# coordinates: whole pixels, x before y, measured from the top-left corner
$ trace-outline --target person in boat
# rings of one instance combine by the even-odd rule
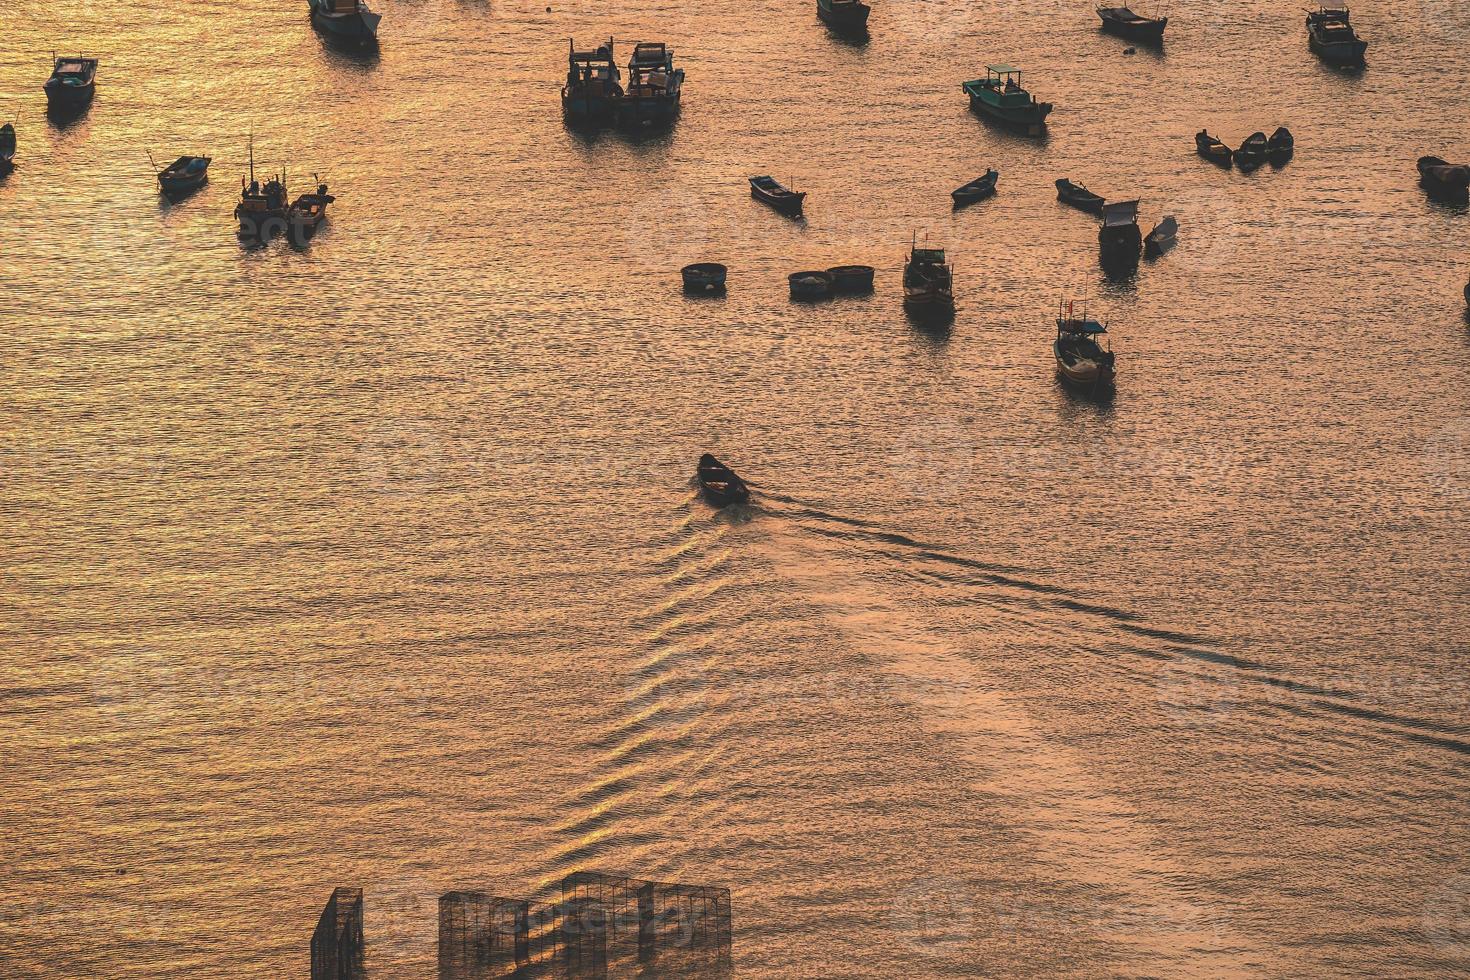
[[[1005,83],[1005,90],[1009,92],[1019,91],[1019,87],[1014,78],[1008,77]]]

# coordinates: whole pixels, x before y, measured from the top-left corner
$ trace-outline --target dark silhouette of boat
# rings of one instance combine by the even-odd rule
[[[1139,200],[1133,200],[1105,204],[1103,208],[1103,220],[1099,230],[1099,246],[1112,257],[1137,257],[1142,244],[1142,234],[1137,222]]]
[[[381,15],[372,11],[364,0],[308,0],[310,9],[310,19],[314,28],[331,36],[360,44],[372,44],[376,42]]]
[[[186,156],[180,157],[156,174],[162,192],[172,195],[183,194],[197,189],[205,184],[208,178],[208,169],[212,158],[204,156]]]
[[[619,70],[614,62],[613,42],[610,38],[607,43],[598,47],[595,51],[577,51],[574,40],[569,40],[569,51],[567,79],[561,93],[563,111],[567,118],[574,121],[595,121],[612,116],[623,95]]]
[[[1207,130],[1202,130],[1195,135],[1196,150],[1199,155],[1211,161],[1229,167],[1233,157],[1233,152],[1229,146],[1217,138],[1208,134]]]
[[[263,184],[257,181],[254,169],[252,136],[249,152],[249,178],[242,177],[242,191],[234,212],[242,236],[268,238],[286,230],[287,190],[285,175],[273,176]]]
[[[1237,167],[1244,171],[1254,170],[1266,162],[1270,154],[1270,142],[1264,133],[1258,131],[1247,138],[1234,153],[1233,158]]]
[[[749,177],[752,197],[765,203],[785,214],[796,215],[801,213],[806,193],[789,190],[768,174]]]
[[[1451,164],[1437,156],[1423,156],[1417,162],[1417,168],[1424,182],[1444,190],[1463,190],[1470,186],[1470,166]]]
[[[1087,317],[1085,310],[1081,317],[1073,316],[1073,303],[1068,303],[1064,316],[1060,309],[1056,322],[1057,332],[1053,347],[1058,374],[1066,381],[1096,390],[1113,383],[1116,376],[1115,356],[1111,350],[1099,344],[1098,339],[1107,333],[1107,328],[1101,322]]]
[[[989,169],[985,174],[952,191],[951,195],[955,206],[960,207],[976,202],[995,193],[999,174],[995,169]]]
[[[734,504],[742,504],[748,502],[750,494],[749,488],[735,472],[708,452],[700,457],[697,468],[697,480],[704,495],[711,504],[721,508]]]
[[[725,290],[727,277],[727,269],[725,265],[717,263],[693,263],[682,268],[681,275],[684,288],[692,292],[719,292]]]
[[[628,65],[628,81],[621,98],[615,101],[619,120],[623,125],[638,126],[663,125],[672,122],[679,112],[685,71],[674,67],[673,51],[661,42],[638,42]]]
[[[963,82],[962,88],[968,96],[972,110],[1010,126],[1022,129],[1029,135],[1039,135],[1045,127],[1046,119],[1053,108],[1052,104],[1037,101],[1021,84],[1021,71],[1009,65],[987,66],[987,78]]]
[[[1108,7],[1098,6],[1096,11],[1102,22],[1102,29],[1106,32],[1125,38],[1157,44],[1162,43],[1164,32],[1168,22],[1168,17],[1149,18],[1136,13],[1127,7]]]
[[[817,13],[819,18],[830,27],[839,31],[855,33],[865,31],[871,8],[860,0],[817,0]]]
[[[839,293],[858,294],[872,292],[875,268],[865,265],[842,265],[830,268],[826,271],[832,278],[834,291]]]
[[[13,124],[8,122],[0,126],[0,175],[11,173],[14,168],[14,159],[17,149],[17,135]]]
[[[1310,47],[1321,59],[1332,64],[1347,65],[1361,65],[1364,61],[1368,42],[1357,35],[1350,22],[1349,10],[1345,7],[1324,7],[1316,11],[1307,11],[1306,20]]]
[[[54,58],[53,73],[43,86],[48,100],[48,109],[54,113],[78,112],[90,104],[95,94],[98,59],[78,56],[73,58]]]
[[[791,298],[799,300],[817,300],[831,298],[835,285],[835,278],[830,272],[821,270],[812,270],[793,273],[788,276],[788,285]]]
[[[315,191],[299,195],[287,210],[286,219],[293,236],[297,241],[303,241],[313,235],[327,217],[327,206],[335,201],[335,197],[328,192],[328,185],[314,176],[318,181]]]
[[[1285,127],[1278,127],[1268,139],[1268,151],[1271,159],[1279,161],[1289,157],[1294,154],[1294,135]]]
[[[945,314],[954,310],[953,269],[948,263],[943,249],[911,244],[911,252],[905,264],[903,276],[904,306],[912,312],[922,314]]]
[[[1173,248],[1177,243],[1178,224],[1175,218],[1168,215],[1145,236],[1144,243],[1145,254],[1151,257],[1157,257],[1164,254]]]
[[[1089,191],[1082,185],[1074,183],[1068,179],[1063,178],[1055,181],[1058,192],[1058,199],[1063,203],[1087,212],[1101,214],[1105,204],[1104,198]]]

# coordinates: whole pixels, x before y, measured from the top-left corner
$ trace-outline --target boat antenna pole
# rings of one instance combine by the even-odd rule
[[[253,156],[253,127],[250,132],[248,144],[249,150],[249,166],[250,180],[253,184],[255,179]]]

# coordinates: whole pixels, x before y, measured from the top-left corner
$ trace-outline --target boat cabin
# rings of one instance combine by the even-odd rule
[[[607,44],[601,45],[594,51],[576,51],[574,42],[570,42],[568,81],[570,85],[586,84],[597,82],[608,85],[616,82],[620,76],[613,59],[613,43],[610,39]]]
[[[987,77],[981,85],[990,89],[1002,96],[1017,96],[1016,100],[1017,104],[1029,103],[1029,95],[1021,84],[1021,70],[1012,66],[1004,65],[987,65]],[[1004,99],[1002,105],[1009,104]]]
[[[1108,228],[1122,228],[1130,226],[1136,226],[1139,204],[1138,200],[1104,204],[1103,209],[1103,227]]]
[[[912,247],[910,261],[915,264],[944,265],[946,261],[945,252],[943,248]]]

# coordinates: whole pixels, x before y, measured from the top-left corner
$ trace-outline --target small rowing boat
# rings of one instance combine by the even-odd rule
[[[748,502],[750,494],[748,487],[740,477],[731,469],[708,452],[700,457],[697,468],[697,480],[702,491],[708,501],[714,505],[721,508],[734,504],[742,504]]]
[[[999,175],[998,171],[991,169],[983,175],[954,190],[951,195],[955,206],[962,207],[992,195],[996,192],[996,188]]]
[[[1177,243],[1178,224],[1175,218],[1168,215],[1145,236],[1144,243],[1145,254],[1151,257],[1158,257],[1173,248]]]
[[[1218,138],[1210,135],[1206,130],[1201,130],[1195,137],[1196,149],[1198,154],[1208,160],[1228,167],[1231,162],[1233,154],[1231,148]]]
[[[1417,168],[1423,181],[1445,189],[1462,190],[1470,186],[1470,165],[1454,165],[1436,156],[1423,156],[1417,162]]]
[[[1102,30],[1121,37],[1160,44],[1169,18],[1165,17],[1149,18],[1136,13],[1127,7],[1104,7],[1100,6],[1095,9],[1102,22]]]
[[[0,174],[5,174],[14,169],[14,159],[17,148],[17,135],[13,124],[8,122],[0,126]]]
[[[300,194],[287,210],[287,221],[294,237],[299,241],[309,238],[327,218],[327,206],[335,201],[335,197],[328,192],[327,184],[318,182],[315,192]]]
[[[1074,183],[1068,179],[1062,178],[1055,181],[1058,192],[1058,200],[1065,204],[1091,213],[1100,214],[1104,208],[1105,202],[1104,198],[1089,191],[1083,185]]]
[[[759,175],[748,178],[752,197],[765,203],[786,215],[796,215],[801,214],[806,193],[793,191],[785,187],[768,175]]]
[[[208,170],[211,160],[209,156],[182,156],[156,174],[162,191],[166,194],[183,194],[197,189],[207,182]]]
[[[1294,135],[1285,127],[1279,127],[1271,136],[1268,141],[1268,152],[1272,158],[1279,161],[1291,156],[1294,152]]]
[[[1264,133],[1258,131],[1249,136],[1235,152],[1233,158],[1237,167],[1244,171],[1254,170],[1265,162],[1270,154],[1269,140]]]
[[[381,15],[372,11],[364,0],[309,0],[311,24],[318,30],[342,39],[361,44],[372,44],[376,42]]]

